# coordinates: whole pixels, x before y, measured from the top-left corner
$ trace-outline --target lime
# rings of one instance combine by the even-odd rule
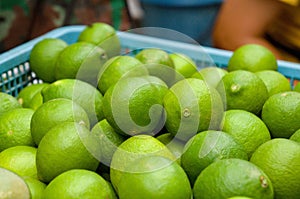
[[[73,122],[63,122],[51,128],[43,138],[40,143],[37,150],[36,159],[36,164],[37,168],[38,176],[40,180],[47,183],[54,179],[58,175],[68,170],[75,169],[86,169],[95,171],[99,163],[97,159],[94,158],[85,146],[88,141],[91,147],[93,144],[94,135],[93,137],[90,132],[84,125]],[[97,146],[93,146],[96,148]]]
[[[28,86],[27,86],[21,90],[17,97],[17,98],[19,102],[22,106],[22,107],[26,108],[30,108],[30,105],[32,100],[34,96],[42,90],[45,86],[50,85],[47,83],[41,83],[39,84],[32,84]]]
[[[56,62],[60,53],[68,46],[66,42],[58,38],[45,38],[34,45],[33,49],[31,51],[29,60],[30,64],[30,69],[34,72],[36,73],[37,77],[44,81],[45,82],[51,82],[55,81],[55,72]]]
[[[142,62],[146,66],[148,70],[150,75],[158,77],[161,79],[169,86],[173,85],[177,80],[176,79],[176,72],[175,67],[173,61],[169,55],[169,53],[161,49],[157,48],[146,48],[144,49],[143,49],[135,55],[136,58]]]
[[[298,198],[300,194],[300,186],[299,182],[300,176],[300,144],[294,141],[283,138],[275,138],[260,146],[253,154],[250,161],[262,169],[269,177],[272,182],[274,189],[274,195],[276,199],[291,198]]]
[[[264,172],[264,171],[254,164],[248,161],[240,159],[222,159],[211,164],[202,171],[198,177],[193,188],[194,198],[197,199],[222,199],[226,199],[238,195],[262,199],[273,199],[274,193],[272,184],[268,176]]]
[[[43,199],[50,199],[54,198],[58,199],[75,198],[93,199],[98,198],[113,199],[117,199],[115,194],[110,187],[109,183],[106,181],[99,175],[92,171],[81,169],[72,169],[61,174],[52,180],[48,185],[45,190],[43,194]]]
[[[112,157],[114,153],[118,147],[126,138],[120,134],[116,133],[115,131],[107,121],[108,120],[104,119],[103,120],[99,122],[92,128],[91,132],[97,136],[98,138],[99,146],[101,146],[101,148],[99,152],[100,153],[100,157],[101,163],[102,163],[108,166],[110,165]]]
[[[31,198],[29,189],[28,187],[22,178],[13,172],[10,171],[3,168],[0,168],[0,194],[1,192],[0,197],[2,199],[29,199]]]
[[[43,195],[43,193],[46,187],[46,184],[45,184],[37,179],[36,178],[28,177],[23,177],[23,178],[29,189],[31,195],[31,199],[41,199]]]
[[[293,140],[299,142],[300,142],[300,129],[299,129],[294,133],[293,133],[291,137],[288,139]]]
[[[250,158],[253,152],[262,144],[267,141],[271,139],[270,133],[267,127],[263,121],[259,117],[252,113],[242,110],[229,110],[225,112],[223,120],[221,126],[221,130],[233,136],[236,141],[244,146],[249,158]]]
[[[187,176],[183,169],[177,164],[173,161],[164,157],[158,156],[145,156],[135,160],[129,166],[128,164],[128,169],[122,176],[119,183],[118,194],[120,198],[141,199],[139,198],[150,199],[154,198],[175,199],[190,199],[192,196],[192,190]]]
[[[145,48],[147,49],[142,49],[141,51],[137,53],[135,57],[143,63],[146,64],[156,63],[168,66],[174,68],[174,64],[173,61],[170,56],[167,52],[161,49],[157,48]]]
[[[78,42],[83,41],[92,43],[100,47],[105,50],[108,56],[109,57],[113,57],[119,55],[121,50],[120,39],[119,39],[115,29],[110,25],[106,23],[99,22],[95,22],[90,25],[86,26],[82,32],[80,34],[78,38]]]
[[[223,102],[227,110],[234,109],[240,109],[245,110],[251,112],[255,114],[259,114],[261,110],[263,105],[269,96],[267,88],[262,80],[258,76],[251,72],[243,70],[239,70],[230,72],[224,76],[218,84],[216,88],[222,97]]]
[[[30,125],[32,117],[34,113],[34,111],[30,109],[26,108],[17,108],[7,112],[0,117],[0,152],[5,149],[13,146],[24,145],[33,146],[35,145],[31,134]]]
[[[124,55],[122,56],[116,56],[112,58],[111,58],[106,62],[105,63],[101,69],[98,76],[98,87],[100,91],[104,94],[110,86],[111,86],[118,82],[122,77],[129,76],[141,76],[148,75],[148,71],[146,67],[137,59],[133,57]]]
[[[278,66],[276,57],[275,56],[270,50],[265,47],[261,45],[255,44],[245,44],[236,49],[233,53],[229,60],[228,65],[228,71],[241,70],[245,70],[253,72],[255,72],[263,70],[277,70]]]
[[[21,108],[21,105],[16,98],[11,95],[10,95],[6,93],[0,92],[0,100],[1,104],[0,109],[0,116],[6,112],[12,109],[19,108]]]
[[[228,73],[225,69],[220,68],[211,66],[212,67],[206,67],[201,69],[192,75],[193,78],[197,78],[203,80],[210,86],[214,88],[216,88],[219,82],[223,77],[225,75]]]
[[[0,153],[0,167],[5,168],[14,172],[20,176],[27,176],[35,178],[37,178],[36,159],[36,153],[37,149],[33,147],[27,146],[14,146],[16,147],[11,147],[7,149],[6,149]]]
[[[175,69],[175,71],[181,75],[185,78],[188,78],[192,76],[197,70],[197,66],[195,62],[188,56],[184,54],[180,53],[170,53],[169,56],[173,62]]]
[[[206,83],[202,80],[194,78],[189,78],[179,81],[172,86],[167,93],[164,98],[164,107],[166,111],[167,115],[166,124],[165,123],[166,128],[172,135],[181,140],[186,141],[193,136],[198,132],[210,129],[217,129],[222,119],[223,111],[223,106],[221,98],[217,91],[213,88],[208,87]]]
[[[83,81],[74,79],[61,79],[63,80],[58,80],[54,82],[45,88],[41,92],[43,97],[43,101],[46,102],[53,99],[60,98],[64,98],[69,99],[73,101],[82,107],[87,113],[90,120],[90,124],[93,125],[104,118],[103,111],[103,95],[96,88],[89,84]]]
[[[62,98],[58,98],[49,101],[45,103],[36,110],[33,115],[31,121],[30,126],[31,130],[31,134],[35,143],[38,145],[40,141],[47,132],[54,126],[63,122],[68,121],[74,121],[83,124],[87,127],[90,128],[89,118],[83,108],[76,103],[69,99]]]
[[[175,157],[164,144],[159,141],[155,138],[149,135],[138,135],[131,137],[126,140],[122,143],[118,147],[112,158],[110,169],[110,175],[112,184],[117,193],[121,178],[124,172],[127,172],[127,169],[130,169],[129,165],[136,160],[142,157],[152,155],[156,155],[165,157],[175,161]]]
[[[269,129],[272,137],[278,137],[289,138],[296,130],[300,129],[300,93],[295,91],[287,91],[289,92],[284,92],[276,94],[270,97],[265,103],[262,110],[261,117],[262,119]]]
[[[185,146],[184,151],[181,157],[182,166],[189,178],[192,185],[200,173],[204,169],[209,165],[215,161],[227,158],[238,158],[248,160],[247,154],[243,146],[237,142],[235,140],[232,136],[226,133],[221,131],[216,131],[211,130],[207,131],[201,132],[194,136],[189,140]]]
[[[229,199],[254,199],[249,197],[243,196],[236,196],[228,198]]]
[[[149,134],[153,135],[160,131],[164,124],[164,113],[162,105],[163,103],[163,98],[168,90],[167,85],[160,79],[154,76],[144,76],[140,77],[130,77],[121,79],[105,93],[103,103],[103,110],[105,117],[110,125],[119,133],[126,135]]]
[[[258,77],[262,79],[266,86],[269,94],[269,96],[271,96],[278,93],[286,91],[290,91],[291,89],[290,83],[288,79],[283,75],[277,71],[271,70],[265,70],[254,73],[258,76]]]
[[[97,83],[97,76],[101,67],[107,59],[107,55],[103,49],[91,43],[85,42],[77,42],[70,45],[63,50],[59,55],[57,59],[55,70],[55,76],[56,80],[63,79],[79,79],[89,83],[96,87]]]

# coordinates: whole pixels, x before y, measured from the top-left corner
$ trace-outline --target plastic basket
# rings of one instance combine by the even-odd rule
[[[45,38],[61,38],[69,44],[76,42],[79,35],[85,26],[66,26],[51,31],[41,36],[1,54],[0,55],[0,91],[5,92],[14,96],[17,96],[20,90],[29,84],[41,82],[30,69],[29,57],[32,47],[39,41]],[[127,32],[117,32],[120,39],[122,48],[122,53],[127,54],[131,52],[136,52],[137,49],[152,48],[152,47],[159,48],[172,52],[184,53],[192,58],[196,62],[199,69],[207,66],[212,63],[219,67],[226,67],[229,59],[233,52],[208,47],[204,47],[192,44],[174,41]],[[278,61],[278,71],[280,72],[291,80],[291,85],[293,85],[296,80],[300,80],[300,64],[283,61]]]

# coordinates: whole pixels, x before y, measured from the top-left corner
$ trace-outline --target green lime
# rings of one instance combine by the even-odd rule
[[[93,157],[86,147],[85,144],[90,141],[89,146],[93,145],[93,140],[95,137],[90,134],[90,132],[84,125],[73,122],[63,122],[51,128],[43,138],[40,143],[37,150],[36,159],[36,165],[39,179],[44,182],[47,183],[54,179],[55,177],[64,172],[73,169],[86,169],[95,171],[98,165],[99,165],[99,161]],[[94,145],[94,149],[95,148],[99,147]]]
[[[218,160],[229,158],[238,158],[248,160],[248,157],[243,145],[242,145],[235,141],[234,137],[226,133],[221,131],[216,131],[210,130],[208,131],[200,132],[191,138],[184,147],[184,151],[181,157],[182,166],[185,171],[189,177],[191,184],[195,184],[194,183],[200,173],[209,165],[214,162]]]
[[[58,98],[49,101],[40,106],[34,113],[31,120],[30,126],[31,130],[31,134],[35,143],[38,145],[41,140],[46,133],[53,127],[58,124],[68,121],[72,121],[80,123],[84,125],[88,128],[90,128],[89,118],[83,108],[76,103],[69,99],[62,98]]]
[[[153,135],[160,131],[164,124],[163,98],[168,90],[167,85],[160,79],[154,76],[143,76],[141,77],[130,77],[121,79],[105,93],[103,103],[103,110],[105,117],[110,125],[119,133],[126,135],[149,134]]]
[[[296,141],[300,143],[300,129],[299,129],[294,133],[293,133],[289,139],[292,140]]]
[[[290,83],[288,79],[283,75],[277,71],[271,70],[265,70],[254,73],[258,76],[258,77],[262,79],[266,86],[269,94],[269,96],[271,96],[278,93],[286,91],[290,91],[291,89]]]
[[[247,153],[249,158],[250,158],[253,152],[262,144],[271,139],[270,133],[267,127],[263,121],[259,117],[252,113],[242,110],[229,110],[225,112],[223,120],[220,128],[225,132],[229,134],[239,143],[243,145]]]
[[[220,96],[214,88],[210,88],[204,81],[194,78],[189,78],[179,81],[172,86],[167,93],[164,98],[164,107],[166,111],[167,117],[165,126],[168,131],[169,132],[178,139],[186,141],[193,136],[198,132],[210,129],[218,129],[222,119],[223,111],[224,111],[222,101]]]
[[[118,194],[118,189],[121,178],[124,172],[127,172],[127,169],[130,169],[129,165],[136,160],[142,157],[152,155],[156,155],[165,157],[175,161],[176,157],[169,150],[166,146],[155,138],[149,135],[137,135],[129,138],[119,145],[117,149],[112,158],[110,169],[110,177],[112,184]]]
[[[0,198],[3,199],[31,199],[31,197],[29,189],[24,180],[19,176],[13,172],[10,171],[0,167],[0,194],[1,192]]]
[[[300,93],[295,91],[287,91],[289,92],[284,92],[276,94],[270,97],[265,103],[262,110],[261,117],[262,119],[269,129],[272,137],[276,137],[289,138],[296,130],[300,129]]]
[[[104,118],[103,111],[103,95],[96,88],[89,84],[83,81],[74,79],[61,79],[63,80],[58,80],[54,82],[42,90],[41,92],[44,102],[54,99],[59,98],[64,98],[72,100],[83,108],[87,113],[90,120],[90,124],[93,125]]]
[[[31,197],[31,199],[42,199],[44,190],[45,190],[46,186],[47,185],[35,178],[29,177],[23,177],[24,180],[28,187],[30,191]]]
[[[97,85],[97,76],[102,65],[106,62],[107,58],[105,51],[101,48],[91,43],[85,42],[77,42],[70,45],[63,50],[59,55],[57,59],[55,70],[55,76],[56,80],[63,79],[79,79],[83,81],[87,82],[95,86]]]
[[[116,56],[111,58],[106,62],[105,63],[101,69],[98,76],[98,87],[100,91],[104,94],[110,86],[111,86],[118,82],[121,78],[131,76],[129,77],[137,76],[141,76],[148,75],[148,71],[146,67],[137,59],[133,57],[122,55],[124,56],[119,55],[121,56]]]
[[[203,80],[210,86],[214,88],[216,88],[219,82],[223,77],[225,75],[228,73],[226,70],[218,67],[214,67],[212,66],[210,67],[206,67],[201,69],[192,75],[193,78],[197,78]]]
[[[41,79],[45,82],[51,82],[55,81],[55,74],[56,62],[58,58],[60,53],[68,46],[66,42],[58,38],[45,38],[34,45],[33,49],[31,51],[29,60],[30,64],[30,69],[34,72],[36,73],[37,77]]]
[[[34,111],[28,108],[17,108],[7,112],[0,117],[0,152],[3,150],[13,146],[23,145],[34,146],[35,144],[32,137],[30,127],[31,120],[34,113]]]
[[[283,138],[275,138],[265,143],[258,148],[253,154],[250,161],[262,169],[268,176],[272,182],[274,189],[274,198],[278,199],[293,198],[298,198],[300,195],[300,186],[299,182],[300,176],[300,144],[294,141]]]
[[[261,45],[255,44],[245,44],[236,49],[233,53],[229,60],[228,65],[228,71],[241,70],[245,70],[253,72],[255,72],[263,70],[277,70],[278,67],[277,60],[274,54],[267,48]]]
[[[43,194],[43,199],[50,199],[54,198],[59,199],[73,198],[96,199],[94,198],[116,199],[116,195],[112,190],[108,182],[104,180],[101,176],[96,173],[92,171],[81,169],[72,169],[61,174],[52,180],[48,185],[45,190]]]
[[[17,98],[19,102],[22,106],[22,107],[26,108],[30,108],[31,101],[35,95],[41,91],[42,89],[48,85],[50,84],[46,83],[42,83],[40,84],[32,84],[22,89],[18,95]]]
[[[14,146],[16,147],[11,147],[2,151],[0,154],[0,167],[5,168],[14,172],[20,176],[27,176],[35,178],[37,178],[36,157],[36,155],[37,149],[33,147],[27,146]]]
[[[104,119],[103,120],[99,122],[92,128],[91,133],[96,135],[98,137],[97,141],[99,142],[99,146],[101,146],[100,152],[99,150],[100,155],[99,159],[100,159],[102,163],[108,166],[110,165],[113,154],[121,143],[127,139],[123,136],[115,131],[112,127],[107,121],[108,120]]]
[[[274,193],[272,184],[269,178],[264,171],[254,164],[248,161],[240,159],[222,159],[211,164],[202,171],[198,177],[193,188],[194,198],[197,199],[226,199],[238,195],[262,199],[274,199]]]
[[[106,23],[99,22],[95,22],[90,25],[86,26],[82,32],[80,34],[78,38],[78,42],[83,41],[95,44],[105,50],[108,56],[109,57],[113,57],[119,55],[121,51],[121,48],[120,39],[119,39],[115,29],[110,25]]]
[[[0,100],[1,104],[0,109],[0,116],[6,112],[12,109],[19,108],[21,108],[21,105],[16,98],[11,95],[10,95],[6,93],[0,92]]]
[[[120,198],[141,199],[139,198],[148,199],[156,198],[173,199],[190,199],[192,196],[192,190],[187,176],[183,169],[179,165],[173,161],[167,158],[159,156],[145,156],[137,159],[128,165],[128,170],[124,172],[121,178],[119,183],[118,194]]]
[[[222,97],[223,102],[226,107],[226,110],[235,109],[240,109],[245,110],[251,112],[255,114],[259,114],[263,106],[269,95],[267,88],[262,80],[254,73],[248,71],[242,70],[236,70],[225,75],[222,79],[218,84],[216,88]]]
[[[173,61],[169,55],[169,53],[161,49],[157,48],[147,48],[143,49],[134,56],[139,60],[146,66],[148,70],[150,75],[158,77],[161,79],[169,86],[173,85],[177,80],[176,79],[176,72],[175,67]]]
[[[175,69],[175,71],[181,75],[183,76],[181,77],[187,78],[191,77],[196,71],[197,73],[197,66],[195,62],[188,56],[184,54],[180,53],[170,53],[169,56],[173,62]]]

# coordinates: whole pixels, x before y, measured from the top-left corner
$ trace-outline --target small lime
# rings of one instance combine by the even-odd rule
[[[121,48],[120,40],[117,34],[116,35],[116,30],[110,25],[106,23],[99,22],[95,22],[90,25],[86,26],[82,32],[80,34],[78,38],[78,42],[83,41],[91,43],[100,47],[105,50],[109,58],[112,57],[116,56],[120,54]]]
[[[29,61],[31,70],[36,73],[37,76],[45,82],[51,82],[55,81],[55,74],[56,62],[58,58],[60,53],[68,46],[66,42],[58,38],[45,38],[34,45],[33,49],[31,51]]]
[[[93,157],[86,147],[84,143],[90,142],[89,143],[91,147],[94,137],[90,133],[90,131],[84,126],[80,124],[73,122],[65,122],[57,125],[52,128],[47,133],[42,139],[38,147],[36,157],[36,165],[39,179],[44,182],[47,183],[54,179],[55,177],[68,170],[75,169],[86,169],[95,171],[98,165],[99,165],[99,161]],[[95,145],[94,147],[96,150],[98,146]]]
[[[141,199],[139,198],[148,199],[158,198],[171,199],[190,199],[192,196],[192,190],[187,176],[183,169],[177,164],[173,161],[164,157],[158,156],[146,156],[137,159],[130,164],[128,169],[121,177],[118,190],[119,190],[118,194],[120,198]]]
[[[61,98],[56,98],[58,99],[53,99],[45,103],[36,110],[32,116],[31,123],[30,122],[31,134],[34,141],[38,146],[40,141],[47,132],[54,126],[63,122],[70,121],[74,121],[83,124],[88,128],[90,128],[89,118],[83,108],[76,103],[69,99]]]
[[[24,145],[30,146],[34,146],[35,144],[32,137],[30,127],[32,117],[34,113],[35,112],[31,109],[27,108],[17,108],[7,112],[0,117],[0,152],[5,149],[13,146]]]
[[[272,183],[269,178],[264,171],[254,164],[248,161],[240,159],[223,159],[215,162],[211,164],[202,171],[198,177],[193,188],[194,198],[197,199],[226,199],[238,195],[262,199],[274,199],[274,193]]]
[[[164,107],[167,113],[167,117],[165,126],[168,131],[179,140],[186,141],[193,136],[198,132],[210,129],[218,129],[221,121],[224,109],[221,98],[219,94],[214,88],[210,88],[204,81],[194,78],[187,78],[179,81],[172,86],[167,93],[164,98]]]
[[[148,75],[148,71],[146,67],[137,59],[133,57],[124,55],[122,56],[116,56],[112,58],[111,58],[106,62],[105,63],[101,69],[98,75],[98,87],[100,91],[104,94],[110,86],[114,85],[116,83],[122,78],[130,76],[130,77],[137,76],[141,76]]]
[[[36,157],[36,155],[37,149],[33,147],[27,146],[14,146],[16,147],[11,147],[5,150],[0,153],[0,167],[5,168],[12,171],[21,176],[27,176],[32,177],[37,179]]]
[[[241,70],[245,70],[253,72],[255,72],[263,70],[277,70],[278,67],[277,60],[274,54],[267,48],[261,45],[255,44],[245,44],[236,49],[233,53],[228,63],[228,71]]]
[[[105,51],[101,48],[91,43],[85,42],[77,42],[70,45],[63,50],[59,55],[57,59],[55,70],[55,80],[64,79],[79,79],[83,81],[87,82],[95,86],[97,85],[97,76],[102,65],[106,62],[107,58]]]
[[[286,91],[290,91],[291,89],[290,83],[288,79],[283,75],[277,71],[271,70],[264,70],[262,71],[256,72],[255,74],[262,79],[266,86],[269,94],[269,96],[271,96],[278,93]]]
[[[269,129],[272,137],[276,137],[289,138],[296,130],[300,129],[300,93],[295,91],[288,91],[286,92],[282,92],[271,96],[265,103],[262,110],[261,117],[262,119]]]
[[[74,169],[65,172],[61,174],[51,181],[46,188],[43,194],[43,199],[50,199],[54,198],[57,199],[76,198],[93,199],[97,198],[110,199],[117,199],[115,194],[110,187],[109,183],[106,181],[99,175],[94,172],[88,170],[80,169]]]
[[[274,190],[274,195],[276,199],[294,198],[298,198],[300,195],[300,186],[299,182],[300,176],[300,144],[294,141],[288,139],[282,138],[275,138],[261,145],[253,154],[250,161],[262,169],[268,176],[272,182]]]
[[[220,131],[214,131],[210,130],[210,131],[201,132],[192,137],[187,143],[184,148],[184,151],[181,158],[182,166],[185,171],[189,177],[191,184],[193,184],[200,173],[204,169],[209,165],[214,162],[221,159],[230,158],[238,158],[248,160],[248,156],[243,146],[235,141],[234,137],[224,132]]]

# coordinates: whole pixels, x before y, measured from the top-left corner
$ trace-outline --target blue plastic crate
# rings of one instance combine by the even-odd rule
[[[0,91],[8,93],[17,96],[20,90],[29,84],[34,83],[38,83],[39,81],[33,72],[30,70],[29,57],[32,47],[39,41],[45,38],[61,38],[69,44],[76,42],[79,35],[85,26],[66,26],[51,31],[39,37],[1,54],[0,55]],[[163,39],[127,32],[118,32],[118,35],[121,41],[122,51],[123,54],[127,54],[141,49],[154,47],[163,49],[170,52],[174,52],[183,53],[191,57],[196,62],[199,69],[205,67],[213,65],[220,67],[226,67],[232,52],[203,46]],[[295,80],[300,80],[300,64],[283,61],[278,61],[279,66],[278,70],[287,77],[291,79],[292,86]]]

